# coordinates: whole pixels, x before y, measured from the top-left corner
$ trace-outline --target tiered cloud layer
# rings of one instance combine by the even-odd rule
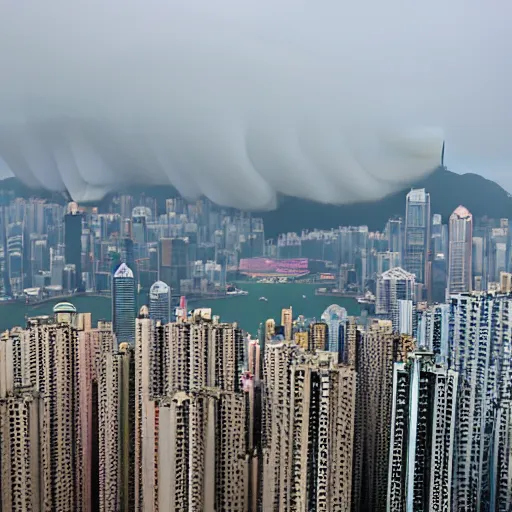
[[[172,184],[187,198],[204,194],[219,204],[250,209],[272,208],[277,192],[334,204],[377,199],[418,179],[439,165],[443,140],[447,140],[449,162],[463,171],[493,169],[498,180],[512,159],[510,81],[511,45],[506,21],[512,11],[505,0],[494,2],[492,9],[481,0],[433,0],[419,4],[397,0],[361,0],[357,2],[287,0],[248,2],[229,0],[122,0],[49,0],[0,3],[0,33],[5,44],[0,45],[0,155],[9,170],[28,184],[56,190],[67,189],[75,201],[95,200],[128,184]]]

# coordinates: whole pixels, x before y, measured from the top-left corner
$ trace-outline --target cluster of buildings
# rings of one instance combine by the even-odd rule
[[[112,321],[93,326],[90,314],[77,312],[71,303],[56,304],[53,315],[34,318],[0,335],[0,511],[92,511],[359,512],[511,512],[512,506],[512,282],[508,220],[474,222],[469,210],[459,205],[444,225],[441,216],[431,214],[429,193],[422,189],[408,193],[405,218],[390,218],[383,232],[371,232],[364,226],[282,235],[275,241],[265,241],[262,221],[244,213],[216,210],[203,200],[191,205],[179,199],[168,200],[166,214],[157,215],[155,202],[145,197],[138,206],[130,196],[116,197],[108,213],[81,210],[73,202],[66,208],[41,201],[16,200],[0,206],[0,290],[2,297],[16,296],[32,288],[60,291],[108,291],[112,298]],[[233,267],[255,277],[272,269],[301,276],[308,271],[308,261],[318,261],[337,274],[337,288],[375,295],[375,316],[355,318],[333,303],[317,320],[295,315],[291,308],[283,308],[280,320],[268,319],[255,340],[234,324],[222,323],[208,308],[188,311],[184,295],[225,287],[227,271]],[[140,286],[149,288],[148,305],[138,309],[136,297]],[[183,296],[175,310],[171,294]]]
[[[227,268],[236,268],[240,259],[264,255],[265,243],[262,219],[244,213],[218,209],[204,199],[191,204],[179,198],[167,200],[165,213],[158,213],[156,200],[142,195],[137,201],[131,196],[122,195],[114,198],[104,212],[94,207],[81,208],[75,202],[64,206],[37,199],[24,200],[20,198],[0,204],[0,298],[70,295],[76,292],[111,293],[111,277],[121,262],[126,263],[134,274],[136,285],[148,290],[153,283],[159,280],[168,284],[176,295],[187,294],[213,295],[219,290],[225,289]]]
[[[136,198],[126,195],[118,195],[101,208],[81,208],[75,202],[65,206],[38,199],[16,199],[0,204],[0,299],[19,297],[40,298],[44,296],[67,295],[82,291],[111,294],[112,274],[122,261],[134,272],[137,287],[146,290],[157,280],[167,283],[175,295],[211,295],[225,290],[229,272],[257,277],[272,275],[299,277],[307,274],[329,276],[336,291],[363,294],[368,291],[376,295],[380,276],[390,269],[400,268],[414,275],[414,296],[416,301],[443,302],[450,293],[491,289],[501,273],[512,270],[510,251],[512,237],[507,220],[475,219],[465,207],[459,206],[447,220],[431,210],[429,193],[423,189],[413,189],[407,195],[404,216],[389,218],[381,232],[369,230],[367,226],[344,226],[326,231],[318,230],[281,234],[275,239],[266,239],[262,219],[240,211],[217,208],[205,199],[190,204],[180,198],[166,200],[165,212],[158,208],[155,199],[142,195]]]
[[[184,303],[169,322],[165,299],[141,308],[128,333],[117,315],[123,313],[120,304],[112,322],[100,322],[93,327],[90,314],[77,312],[71,303],[56,304],[53,315],[28,319],[26,325],[8,330],[0,336],[0,511],[217,511],[234,512],[301,511],[442,512],[511,511],[512,503],[512,294],[495,291],[452,294],[447,302],[416,311],[415,336],[397,332],[391,318],[349,317],[343,307],[331,305],[318,320],[295,317],[291,308],[283,308],[280,320],[267,319],[258,339],[253,339],[234,324],[224,323],[207,308],[188,312]],[[115,296],[122,297],[133,279],[131,269],[122,264],[114,278]],[[161,284],[155,292],[167,293]]]

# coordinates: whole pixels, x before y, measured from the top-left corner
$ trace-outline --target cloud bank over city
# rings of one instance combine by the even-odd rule
[[[24,2],[5,1],[0,3],[0,33],[4,42],[0,47],[0,173],[15,175],[31,186],[68,191],[77,202],[97,200],[128,185],[174,185],[185,197],[207,196],[218,204],[249,209],[273,208],[278,193],[332,203],[375,200],[415,182],[440,164],[442,141],[446,140],[446,163],[457,172],[478,172],[512,190],[512,178],[508,176],[512,155],[512,128],[511,73],[506,66],[512,59],[512,44],[507,33],[512,7],[504,0],[489,5],[482,0],[433,0],[419,4],[398,0],[322,1],[262,0],[258,2],[187,0],[111,0],[44,1],[28,0]]]

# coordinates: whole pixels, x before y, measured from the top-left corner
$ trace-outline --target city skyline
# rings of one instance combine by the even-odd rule
[[[367,226],[341,226],[337,229],[284,233],[274,240],[266,239],[263,220],[237,211],[225,212],[204,201],[167,200],[165,214],[158,214],[153,197],[144,197],[141,205],[129,196],[115,197],[107,214],[71,203],[65,208],[39,201],[13,201],[2,209],[4,294],[7,303],[34,303],[66,293],[50,315],[32,316],[0,335],[0,443],[2,507],[32,510],[136,511],[177,510],[244,512],[337,510],[342,512],[505,511],[512,505],[512,403],[508,384],[512,378],[512,329],[509,318],[512,299],[511,233],[507,219],[475,220],[461,204],[447,220],[430,211],[430,192],[420,189],[409,192],[403,220],[395,216],[382,223],[383,231],[370,231]],[[237,318],[227,324],[210,308],[188,306],[188,299],[206,297],[243,301],[249,281],[269,290],[306,284],[310,294],[332,298],[331,305],[305,315],[297,301],[281,304],[279,316],[263,318],[254,338],[241,329]],[[92,314],[78,311],[72,297],[94,298],[97,293],[110,298],[112,322],[92,323]],[[349,296],[358,304],[358,316],[349,315],[335,298]],[[78,238],[82,276],[77,276]],[[265,304],[269,299],[262,295],[250,304]],[[423,283],[399,263],[420,273]],[[245,314],[257,317],[256,305]],[[8,297],[6,282],[17,295]],[[308,294],[301,297],[306,310]]]

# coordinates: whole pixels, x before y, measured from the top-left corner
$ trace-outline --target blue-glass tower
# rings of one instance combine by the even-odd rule
[[[131,345],[135,345],[135,320],[136,316],[135,297],[135,282],[132,270],[123,262],[114,273],[112,281],[112,312],[113,330],[116,336],[118,345],[124,342],[130,343]]]

